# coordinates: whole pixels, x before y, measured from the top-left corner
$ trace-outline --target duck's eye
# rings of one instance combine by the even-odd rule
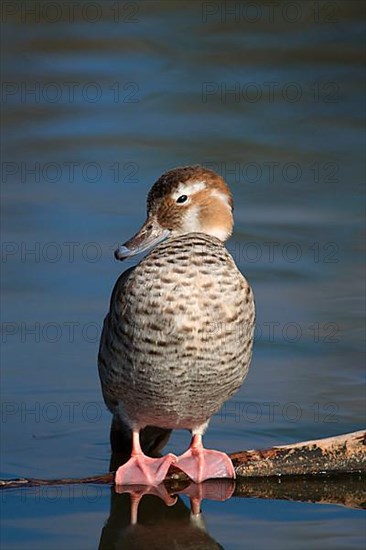
[[[182,204],[183,203],[187,201],[188,197],[187,195],[181,195],[176,201],[176,203]]]

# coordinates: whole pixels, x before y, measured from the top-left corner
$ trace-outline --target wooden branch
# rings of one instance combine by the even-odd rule
[[[339,504],[358,508],[365,507],[366,497],[365,484],[359,482],[366,472],[366,430],[334,437],[282,446],[277,446],[269,449],[244,451],[231,454],[237,475],[236,486],[234,496],[294,500]],[[18,488],[51,485],[88,484],[106,484],[111,485],[114,481],[114,472],[107,474],[78,479],[67,478],[50,480],[28,479],[0,480],[0,488]],[[168,491],[172,494],[189,481],[183,472],[172,466],[165,481]]]
[[[33,478],[24,478],[5,480],[0,480],[0,489],[7,489],[41,486],[83,484],[112,484],[114,481],[114,471],[109,473],[98,476],[92,476],[84,478],[65,478],[45,480]]]
[[[351,433],[319,440],[315,440],[282,446],[278,446],[264,450],[252,450],[230,454],[238,477],[261,477],[291,475],[308,475],[340,473],[366,472],[366,430]]]

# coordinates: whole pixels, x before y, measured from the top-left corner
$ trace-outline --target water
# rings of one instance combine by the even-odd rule
[[[113,249],[135,232],[144,219],[146,191],[164,170],[180,165],[201,163],[221,173],[229,183],[235,199],[235,232],[227,245],[254,288],[257,306],[257,334],[252,368],[244,386],[213,420],[205,438],[206,446],[233,451],[330,436],[364,427],[364,388],[361,267],[364,249],[362,234],[364,163],[364,136],[363,3],[339,0],[332,2],[280,2],[271,12],[266,2],[236,2],[231,16],[220,2],[181,2],[83,3],[71,13],[65,3],[17,3],[3,8],[3,44],[2,244],[2,478],[32,477],[47,478],[88,476],[109,471],[109,414],[103,406],[96,369],[98,341],[111,290],[122,266],[113,260]],[[121,547],[163,547],[180,533],[182,547],[223,548],[349,549],[363,547],[365,531],[363,511],[333,505],[233,497],[225,502],[203,501],[203,513],[207,531],[190,522],[186,496],[170,509],[153,497],[144,497],[136,530],[129,526],[128,495],[116,495],[106,486],[11,490],[2,493],[3,513],[2,541],[4,549],[60,548]],[[166,449],[179,453],[188,442],[188,434],[177,432]]]

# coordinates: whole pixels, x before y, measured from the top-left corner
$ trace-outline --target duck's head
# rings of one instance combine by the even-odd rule
[[[118,248],[115,252],[115,257],[120,260],[133,256],[150,248],[170,236],[175,237],[180,235],[194,232],[203,233],[217,238],[224,242],[231,234],[233,226],[233,203],[231,194],[224,180],[214,172],[199,166],[189,166],[174,169],[164,173],[152,187],[147,197],[147,219],[137,234]]]

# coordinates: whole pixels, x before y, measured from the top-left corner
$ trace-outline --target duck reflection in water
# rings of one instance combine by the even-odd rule
[[[196,484],[189,481],[179,483],[176,488],[172,488],[172,484],[167,486],[163,484],[157,487],[138,486],[134,485],[118,486],[111,489],[111,502],[110,515],[102,531],[98,550],[124,549],[155,550],[162,550],[200,548],[210,550],[218,550],[224,548],[207,533],[203,515],[199,513],[202,499],[225,500],[231,496],[234,490],[235,483],[233,479],[207,481],[201,484]],[[110,465],[110,471],[114,471],[130,457],[131,439],[118,437],[116,448],[120,451],[112,453]],[[190,499],[191,509],[187,507],[180,495],[186,494]],[[154,450],[145,448],[145,452],[152,456],[156,456]],[[113,445],[113,429],[110,436]],[[125,447],[121,453],[121,447]]]

